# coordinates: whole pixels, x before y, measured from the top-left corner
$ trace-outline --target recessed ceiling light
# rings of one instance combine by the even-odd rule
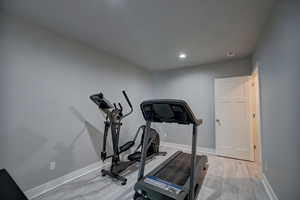
[[[229,53],[228,51],[226,55],[229,57],[234,57],[235,55],[236,54],[232,51],[229,51]]]
[[[178,59],[184,59],[188,56],[184,53],[180,53],[178,57],[180,58]]]

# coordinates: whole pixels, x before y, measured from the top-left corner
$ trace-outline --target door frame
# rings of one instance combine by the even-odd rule
[[[262,147],[262,123],[261,103],[261,87],[260,68],[260,64],[258,63],[256,63],[254,67],[251,75],[252,77],[254,82],[252,83],[257,85],[256,87],[252,87],[252,95],[255,100],[256,104],[255,105],[255,110],[254,110],[257,123],[253,123],[254,128],[256,128],[252,130],[257,130],[257,133],[253,133],[254,139],[254,144],[256,145],[255,154],[258,154],[259,156],[255,155],[255,161],[260,167],[261,168],[263,160]],[[257,78],[255,81],[255,76],[257,76]],[[257,99],[256,97],[257,95]]]

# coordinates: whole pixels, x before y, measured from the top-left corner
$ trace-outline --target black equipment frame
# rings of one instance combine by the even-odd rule
[[[173,162],[179,154],[185,154],[182,152],[177,152],[164,162],[145,176],[144,173],[145,169],[147,145],[143,145],[141,163],[138,177],[138,181],[135,185],[135,200],[159,200],[163,199],[190,200],[195,200],[200,189],[207,170],[207,156],[196,156],[197,140],[197,127],[202,124],[202,120],[196,119],[192,111],[186,102],[181,100],[165,99],[160,100],[151,100],[142,102],[141,107],[146,123],[146,130],[143,142],[146,142],[149,136],[149,132],[152,122],[159,122],[183,124],[187,125],[192,123],[193,127],[192,138],[191,161],[190,175],[183,187],[183,189],[178,193],[174,193],[173,191],[169,191],[164,188],[163,189],[158,185],[147,182],[147,177],[153,177],[158,172],[167,166],[167,164]],[[163,180],[161,184],[164,184]]]
[[[126,101],[130,108],[129,112],[123,115],[123,108],[121,103],[116,104],[116,103],[110,104],[109,100],[105,99],[102,93],[92,95],[90,98],[106,115],[106,119],[104,123],[105,124],[104,128],[103,143],[101,155],[101,160],[104,161],[109,158],[111,158],[111,165],[109,170],[103,169],[101,171],[103,176],[107,175],[111,177],[120,181],[123,186],[127,183],[127,179],[123,176],[119,175],[124,171],[130,166],[136,162],[140,161],[138,149],[142,147],[142,141],[138,146],[135,151],[128,156],[129,161],[121,161],[120,156],[121,153],[125,152],[134,146],[137,138],[142,129],[142,137],[144,139],[145,125],[140,126],[135,134],[134,139],[128,142],[121,146],[119,146],[119,141],[120,131],[122,124],[121,120],[128,116],[133,112],[133,108],[131,103],[125,91],[122,91],[124,97]],[[149,159],[156,155],[165,155],[165,152],[159,152],[159,141],[160,143],[159,134],[153,129],[151,129],[151,136],[148,140],[148,149],[152,144],[153,146],[151,153],[146,157]],[[113,149],[113,154],[107,156],[107,138],[109,133],[109,129],[111,130],[111,134]]]

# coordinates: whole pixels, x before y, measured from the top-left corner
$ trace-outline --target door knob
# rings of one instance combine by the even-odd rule
[[[221,124],[221,120],[220,119],[216,119],[216,122],[220,125]]]

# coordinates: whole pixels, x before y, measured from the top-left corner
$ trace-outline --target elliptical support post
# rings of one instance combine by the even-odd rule
[[[110,125],[110,122],[107,120],[104,122],[105,126],[103,139],[103,143],[101,155],[101,159],[102,161],[106,160],[107,156],[106,150],[107,138]]]

